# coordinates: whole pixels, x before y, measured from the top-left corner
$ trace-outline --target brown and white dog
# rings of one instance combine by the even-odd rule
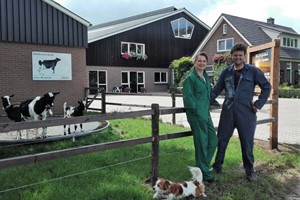
[[[176,199],[181,199],[183,198],[193,196],[191,197],[197,198],[201,196],[206,197],[207,197],[205,193],[205,187],[203,183],[203,176],[201,170],[197,167],[189,167],[189,169],[192,175],[192,180],[190,181],[178,182],[173,182],[163,178],[158,178],[155,185],[153,187],[154,193],[153,198],[156,199],[169,199],[167,200]]]

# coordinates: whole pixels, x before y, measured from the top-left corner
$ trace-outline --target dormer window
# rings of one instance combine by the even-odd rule
[[[287,37],[283,37],[282,40],[282,46],[287,47],[298,48],[298,40],[297,38]]]
[[[191,39],[193,33],[194,27],[194,25],[190,22],[184,18],[183,17],[172,21],[171,20],[171,25],[173,32],[175,38],[190,39]]]
[[[227,24],[223,24],[223,35],[226,35],[227,33]]]

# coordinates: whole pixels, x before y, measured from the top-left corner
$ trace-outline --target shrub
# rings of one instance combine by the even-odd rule
[[[299,86],[289,86],[289,84],[287,83],[283,83],[279,85],[279,98],[300,98],[300,88],[297,87]]]
[[[174,83],[176,87],[179,86],[180,82],[184,79],[187,73],[193,66],[194,65],[192,60],[191,57],[182,57],[182,58],[172,61],[170,67],[173,69],[174,73]]]
[[[213,62],[214,60],[213,68],[214,74],[213,79],[213,83],[216,83],[221,73],[226,67],[232,63],[231,56],[229,53],[224,53],[222,54],[215,54],[212,58]]]

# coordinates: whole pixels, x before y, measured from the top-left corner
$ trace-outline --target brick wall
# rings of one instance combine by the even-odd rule
[[[206,52],[209,58],[208,60],[208,64],[211,65],[213,64],[212,58],[214,54],[218,53],[217,50],[217,42],[219,39],[234,38],[234,44],[241,43],[246,44],[244,45],[248,46],[242,38],[236,32],[228,23],[227,26],[227,34],[225,35],[223,35],[223,24],[227,22],[225,22],[223,21],[218,27],[217,29],[209,40],[203,48],[202,51]]]
[[[145,74],[145,84],[146,92],[167,92],[168,87],[169,89],[169,84],[173,80],[169,80],[171,79],[171,70],[168,68],[141,68],[143,67],[135,68],[126,67],[108,66],[87,66],[88,70],[91,71],[95,71],[99,70],[106,71],[107,73],[107,92],[112,92],[113,87],[116,86],[121,86],[121,75],[122,71],[140,72],[144,72]],[[158,84],[154,84],[154,72],[168,72],[168,77],[169,83]]]
[[[86,63],[86,52],[85,48],[73,48],[53,46],[35,45],[15,43],[0,43],[0,67],[1,71],[0,76],[0,96],[15,94],[11,102],[19,102],[39,96],[50,91],[52,92],[59,91],[60,93],[55,99],[53,112],[56,114],[62,114],[62,107],[64,102],[66,101],[71,105],[77,105],[77,100],[84,98],[84,88],[88,86]],[[32,51],[50,52],[59,53],[67,53],[71,54],[72,60],[72,80],[56,81],[42,81],[32,80]],[[2,108],[0,114],[3,115],[7,115]]]

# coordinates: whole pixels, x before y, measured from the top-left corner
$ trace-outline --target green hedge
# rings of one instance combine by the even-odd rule
[[[286,87],[279,87],[279,98],[300,98],[300,88]]]

